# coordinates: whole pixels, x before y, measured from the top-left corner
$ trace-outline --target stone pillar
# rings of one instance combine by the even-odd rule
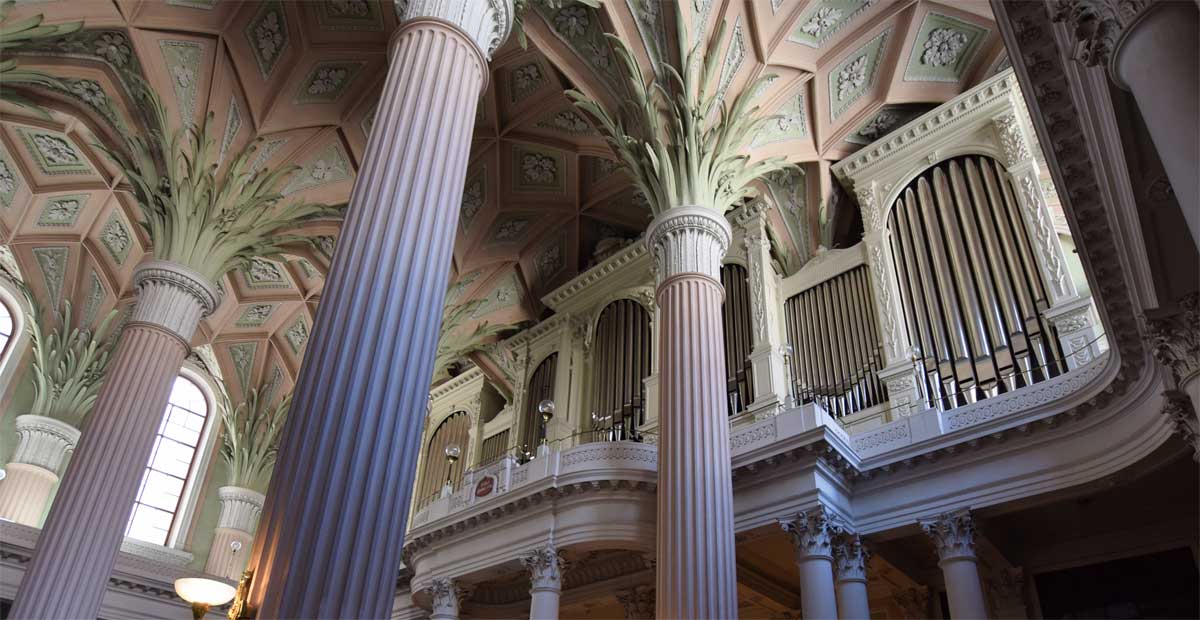
[[[755,399],[746,409],[758,418],[775,414],[788,403],[789,388],[783,353],[784,338],[778,313],[783,304],[778,298],[770,252],[770,242],[767,234],[766,203],[759,201],[747,206],[738,223],[744,228],[743,241],[747,255],[753,345],[750,357]]]
[[[895,269],[891,233],[883,222],[874,180],[867,187],[855,189],[863,211],[872,215],[868,218],[864,215],[864,221],[871,221],[874,227],[864,235],[865,250],[869,267],[870,281],[885,366],[877,373],[886,388],[893,417],[910,415],[926,407],[919,390],[920,378],[912,360],[912,348],[903,314],[898,278]]]
[[[653,586],[641,585],[630,589],[617,591],[616,597],[619,603],[624,607],[626,620],[655,620],[655,590]]]
[[[834,538],[833,552],[836,577],[835,583],[837,608],[840,620],[870,620],[870,615],[867,585],[867,569],[871,552],[863,544],[859,535],[846,532]]]
[[[530,574],[531,586],[530,593],[531,597],[530,620],[557,620],[559,616],[559,603],[562,585],[562,573],[564,562],[559,551],[551,545],[534,551],[521,557],[521,562]]]
[[[133,276],[138,300],[108,367],[104,383],[80,441],[63,478],[29,566],[14,601],[10,618],[96,618],[101,602],[172,387],[190,347],[189,342],[202,317],[216,309],[216,292],[203,276],[183,266],[163,261],[149,261],[138,267]]]
[[[209,556],[205,568],[205,572],[236,582],[241,576],[248,558],[253,537],[261,512],[265,496],[253,490],[234,486],[226,486],[218,488],[218,497],[220,504],[219,518]]]
[[[22,415],[15,419],[18,444],[11,460],[6,467],[7,476],[0,481],[0,518],[35,527],[41,526],[41,519],[54,487],[59,481],[59,471],[66,455],[72,451],[79,439],[80,433],[76,428],[53,418],[31,415]]]
[[[461,607],[464,600],[470,596],[474,589],[474,585],[447,578],[434,578],[429,588],[431,599],[431,609],[430,620],[458,620],[461,616]],[[336,616],[340,617],[354,617],[352,616]]]
[[[975,527],[969,510],[962,509],[957,511],[943,514],[934,520],[920,522],[921,527],[935,544],[939,558],[939,565],[942,569],[950,608],[950,616],[954,619],[979,619],[988,617],[987,607],[982,588],[974,545]]]
[[[1164,0],[1066,0],[1059,3],[1055,21],[1068,21],[1077,44],[1076,58],[1088,66],[1108,67],[1109,75],[1116,84],[1132,93],[1179,202],[1196,246],[1200,248],[1200,190],[1196,167],[1200,152],[1196,137],[1200,132],[1200,63],[1196,51],[1200,20],[1195,2]]]
[[[488,58],[508,35],[513,19],[512,0],[418,0],[402,4],[378,112],[348,209],[298,380],[248,570],[253,571],[248,602],[259,618],[331,617],[386,618],[391,609],[437,341],[477,105],[488,79]]]
[[[665,618],[736,618],[738,613],[729,436],[724,400],[724,347],[722,317],[723,288],[720,282],[720,262],[732,238],[729,226],[722,214],[702,206],[681,206],[659,214],[650,225],[645,240],[654,260],[660,318],[659,348],[661,357],[659,403],[657,565],[658,616]]]
[[[782,526],[791,536],[795,552],[795,558],[800,574],[800,586],[803,618],[833,619],[839,617],[834,580],[832,547],[834,537],[839,534],[839,528],[823,507],[799,513],[795,520],[782,522]]]

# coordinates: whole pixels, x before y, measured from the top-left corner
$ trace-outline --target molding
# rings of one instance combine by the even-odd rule
[[[138,300],[130,320],[159,326],[180,337],[186,345],[190,340],[202,318],[211,315],[219,305],[218,292],[201,274],[180,264],[159,260],[152,260],[140,264],[133,274],[133,284],[138,292]]]
[[[649,274],[649,266],[647,245],[643,242],[636,241],[582,274],[577,276],[545,296],[540,301],[557,312],[578,313],[585,311],[594,305],[594,298],[604,294],[608,291],[641,284]]]
[[[648,226],[645,237],[645,245],[649,248],[653,258],[653,268],[657,284],[661,287],[664,281],[674,276],[688,274],[701,274],[720,281],[721,262],[732,241],[732,230],[725,218],[714,210],[699,206],[682,206],[672,208],[659,214]]]
[[[15,420],[15,424],[18,442],[10,462],[30,465],[42,468],[53,474],[57,475],[64,459],[74,448],[80,437],[80,431],[67,423],[48,417],[32,415],[20,415]]]
[[[514,26],[514,11],[513,0],[393,0],[396,14],[401,23],[421,18],[434,18],[447,21],[463,31],[473,40],[484,57],[490,60],[493,55],[509,36]]]

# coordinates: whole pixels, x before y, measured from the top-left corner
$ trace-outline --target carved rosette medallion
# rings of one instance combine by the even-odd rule
[[[670,209],[658,215],[651,223],[646,234],[647,247],[653,258],[656,279],[658,286],[668,278],[683,274],[701,274],[719,281],[721,261],[729,247],[732,236],[730,226],[721,214],[711,209],[697,206],[684,206]]]
[[[956,511],[941,514],[936,519],[919,522],[920,526],[933,542],[936,548],[941,562],[965,559],[975,561],[975,526],[969,510],[961,509]]]
[[[534,549],[520,558],[521,563],[530,574],[531,586],[531,593],[539,591],[561,591],[562,573],[565,568],[566,564],[561,552],[552,546]]]

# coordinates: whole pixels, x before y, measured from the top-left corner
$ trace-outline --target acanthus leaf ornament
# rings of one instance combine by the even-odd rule
[[[566,567],[566,563],[561,551],[552,546],[546,546],[534,550],[520,557],[520,562],[530,574],[531,592],[542,590],[560,591],[562,584],[562,573]]]
[[[798,512],[795,518],[791,520],[780,521],[780,526],[790,535],[798,560],[822,557],[832,559],[834,539],[844,531],[838,518],[830,513],[822,506],[818,506],[816,509]]]
[[[1066,22],[1075,40],[1074,59],[1088,66],[1105,66],[1110,63],[1123,33],[1156,0],[1057,0],[1054,5],[1052,19],[1057,22]]]
[[[921,528],[933,542],[939,555],[939,559],[943,561],[964,558],[975,558],[975,525],[969,509],[961,509],[956,511],[944,513],[931,520],[925,520],[918,522]]]

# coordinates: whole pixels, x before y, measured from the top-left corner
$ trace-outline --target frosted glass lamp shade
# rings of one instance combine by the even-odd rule
[[[209,606],[218,606],[227,603],[233,599],[237,590],[229,584],[205,578],[181,578],[176,580],[174,584],[177,594],[185,601],[192,604],[201,604]]]

